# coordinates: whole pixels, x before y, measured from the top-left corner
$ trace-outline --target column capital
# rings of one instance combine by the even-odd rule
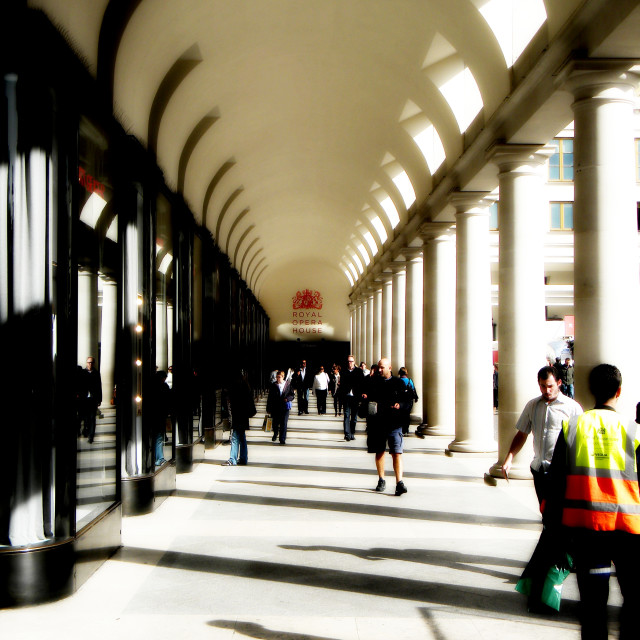
[[[390,272],[382,271],[375,277],[375,281],[380,283],[385,284],[391,281],[392,281],[393,274]]]
[[[452,232],[456,222],[450,221],[452,222],[426,222],[421,225],[419,229],[419,237],[425,242],[428,240],[441,235]]]
[[[633,68],[638,66],[639,61],[635,59],[617,59],[602,58],[598,59],[573,59],[568,61],[559,71],[556,78],[556,83],[571,92],[577,100],[596,98],[614,100],[622,99],[634,102],[634,92],[640,83],[640,74]]]
[[[492,192],[476,191],[464,191],[454,190],[449,195],[449,203],[456,209],[456,214],[463,213],[484,213],[491,204],[488,198]]]
[[[487,161],[495,163],[501,172],[510,172],[527,173],[526,168],[529,167],[531,172],[536,172],[555,152],[555,148],[544,144],[509,144],[499,141],[495,141],[489,148],[486,154]]]
[[[388,265],[394,275],[404,271],[406,271],[407,261],[403,260],[394,260],[396,261],[391,261]]]
[[[422,260],[423,251],[422,247],[406,247],[400,251],[400,255],[404,257],[407,264],[410,262]]]

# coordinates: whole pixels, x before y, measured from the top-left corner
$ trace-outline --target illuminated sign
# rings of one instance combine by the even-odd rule
[[[322,309],[322,304],[323,300],[321,294],[317,291],[312,291],[309,289],[305,289],[302,291],[298,291],[292,299],[293,305],[293,309]]]
[[[298,291],[292,299],[292,322],[294,334],[316,333],[323,333],[322,310],[323,300],[320,292],[307,289],[302,291]]]
[[[104,198],[105,186],[88,173],[81,167],[79,167],[79,182],[85,189],[91,193],[96,193],[100,196]]]

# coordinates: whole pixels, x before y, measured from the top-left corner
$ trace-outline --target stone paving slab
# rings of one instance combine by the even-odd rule
[[[292,416],[286,447],[271,443],[270,435],[254,428],[249,433],[249,466],[222,467],[230,447],[222,445],[206,453],[206,458],[192,473],[178,476],[178,490],[152,514],[123,520],[123,547],[74,595],[57,603],[0,612],[0,637],[14,640],[147,637],[196,640],[202,639],[249,638],[297,640],[387,640],[391,638],[448,640],[511,637],[526,640],[548,633],[556,640],[576,640],[580,636],[576,619],[577,589],[573,575],[566,580],[561,613],[550,617],[528,615],[524,598],[513,588],[535,545],[541,528],[534,488],[528,480],[487,487],[482,476],[495,461],[491,455],[444,456],[448,437],[406,438],[404,459],[407,495],[395,497],[390,458],[384,495],[372,491],[376,483],[373,456],[367,454],[362,431],[352,443],[343,441],[340,419]],[[614,614],[621,600],[613,583],[611,605]]]

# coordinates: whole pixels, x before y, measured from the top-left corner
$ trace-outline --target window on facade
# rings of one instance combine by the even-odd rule
[[[550,205],[550,228],[552,231],[559,230],[573,230],[573,203],[552,202]]]
[[[494,202],[489,208],[489,212],[490,218],[489,217],[490,230],[498,230],[498,203]]]
[[[573,171],[573,139],[569,138],[558,138],[549,143],[555,148],[555,152],[549,161],[549,181],[573,181],[574,172]]]

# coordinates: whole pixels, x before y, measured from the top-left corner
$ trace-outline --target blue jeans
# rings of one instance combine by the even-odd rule
[[[357,419],[357,412],[359,403],[357,398],[353,396],[344,396],[344,407],[343,409],[344,413],[343,424],[345,437],[349,437],[355,435]]]
[[[239,464],[242,465],[246,465],[248,461],[248,453],[246,437],[246,431],[244,430],[233,429],[231,435],[231,445],[229,461],[233,465]]]
[[[156,436],[155,443],[155,464],[158,465],[163,463],[164,461],[163,444],[164,438],[162,433],[160,433]]]

